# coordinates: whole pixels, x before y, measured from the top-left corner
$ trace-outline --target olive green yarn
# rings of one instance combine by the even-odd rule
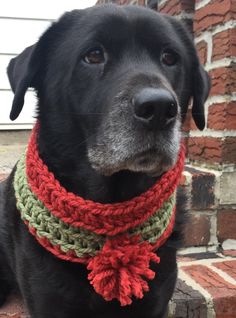
[[[15,176],[14,183],[15,193],[17,201],[17,207],[21,214],[22,221],[28,221],[29,227],[33,227],[36,231],[39,237],[45,237],[54,245],[60,245],[61,250],[66,253],[72,250],[76,253],[77,257],[94,256],[97,250],[101,249],[104,243],[104,238],[84,229],[73,227],[63,222],[52,214],[34,194],[31,190],[27,182],[25,162],[25,154],[17,164],[17,170]]]
[[[26,155],[24,154],[18,163],[14,179],[14,186],[17,203],[17,208],[20,212],[22,220],[27,223],[30,228],[34,228],[39,238],[47,238],[52,245],[60,246],[62,252],[66,253],[74,251],[78,258],[95,256],[98,251],[101,250],[107,237],[103,235],[98,235],[83,228],[77,228],[65,223],[51,213],[35,195],[31,190],[27,181],[26,168]],[[142,239],[154,244],[163,233],[167,227],[170,221],[175,203],[175,193],[170,196],[170,197],[157,212],[141,225],[138,226],[129,231],[130,234],[140,234]]]

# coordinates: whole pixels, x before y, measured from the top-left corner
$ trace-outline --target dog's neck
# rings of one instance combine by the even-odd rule
[[[127,170],[118,172],[108,177],[100,174],[94,170],[88,160],[85,147],[83,143],[77,150],[78,156],[76,161],[69,150],[63,152],[58,151],[57,144],[48,139],[47,133],[42,132],[45,131],[41,128],[39,132],[38,143],[39,153],[44,162],[48,166],[49,171],[53,172],[57,180],[68,190],[84,198],[103,203],[108,203],[121,202],[132,198],[144,192],[154,184],[158,179],[150,177],[143,173],[132,172]],[[68,150],[70,147],[67,140]]]

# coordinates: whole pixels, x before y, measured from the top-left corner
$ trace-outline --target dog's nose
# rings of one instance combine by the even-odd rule
[[[146,126],[151,129],[163,128],[176,118],[178,110],[177,102],[173,95],[166,89],[158,88],[144,88],[135,95],[133,99],[134,115],[137,121],[142,122]]]

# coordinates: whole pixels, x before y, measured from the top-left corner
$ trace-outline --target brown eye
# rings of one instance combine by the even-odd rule
[[[105,62],[105,55],[104,50],[100,47],[96,47],[98,48],[94,48],[87,52],[83,59],[86,63],[91,64],[100,64]]]
[[[162,63],[168,66],[172,66],[176,64],[178,61],[178,56],[175,52],[170,50],[167,50],[163,52],[161,58]]]

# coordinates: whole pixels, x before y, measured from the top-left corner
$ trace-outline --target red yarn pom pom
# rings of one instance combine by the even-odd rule
[[[152,246],[146,241],[140,243],[140,237],[125,235],[114,239],[107,240],[103,248],[95,257],[91,259],[87,267],[91,272],[88,277],[97,293],[103,296],[105,300],[110,301],[113,299],[118,299],[123,307],[132,303],[131,297],[134,296],[139,299],[143,298],[144,292],[148,291],[149,287],[145,279],[151,280],[155,277],[155,273],[149,267],[150,260],[159,263],[160,259],[156,254],[152,252]]]

